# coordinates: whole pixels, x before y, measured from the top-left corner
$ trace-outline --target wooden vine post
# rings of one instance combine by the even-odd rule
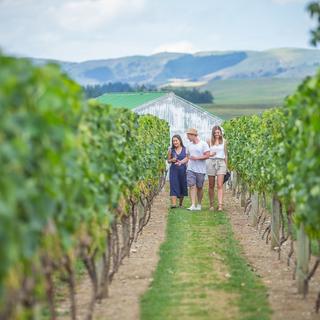
[[[257,222],[259,214],[259,194],[256,192],[252,194],[251,199],[252,203],[252,207],[250,213],[249,219],[251,226],[255,227],[257,224]]]
[[[232,173],[232,194],[234,198],[236,195],[237,185],[238,183],[237,178],[237,174],[234,170]]]
[[[245,207],[246,201],[246,193],[247,189],[245,184],[243,181],[241,184],[241,207]]]
[[[302,294],[306,294],[308,290],[307,282],[305,281],[308,275],[309,269],[309,263],[310,253],[309,248],[310,244],[309,239],[304,230],[304,226],[301,222],[297,235],[297,260],[296,277],[298,292]]]
[[[280,245],[280,203],[278,198],[274,195],[273,194],[272,203],[272,210],[271,229],[271,249],[274,249],[279,247]]]

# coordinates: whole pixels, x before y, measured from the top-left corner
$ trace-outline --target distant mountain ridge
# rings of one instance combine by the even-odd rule
[[[314,74],[320,65],[320,51],[316,49],[284,48],[279,48],[262,51],[224,51],[200,52],[195,54],[175,53],[160,53],[148,56],[132,56],[112,59],[87,61],[78,63],[72,62],[52,61],[61,65],[62,69],[78,82],[83,85],[94,84],[101,84],[111,82],[127,82],[131,84],[141,84],[148,83],[158,85],[204,85],[216,80],[239,79],[282,78],[294,78],[301,79],[308,75]],[[42,59],[33,59],[35,64],[41,64],[51,61]]]

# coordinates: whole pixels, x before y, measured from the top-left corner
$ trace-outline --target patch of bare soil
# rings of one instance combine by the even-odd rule
[[[167,191],[163,190],[156,198],[152,207],[152,214],[149,222],[136,242],[132,246],[129,258],[125,258],[113,280],[109,288],[109,297],[98,304],[96,304],[93,316],[94,320],[107,319],[118,320],[135,320],[139,319],[139,298],[147,289],[152,279],[152,274],[156,267],[159,259],[158,252],[160,245],[164,240],[168,208],[168,201],[169,197]],[[77,294],[76,296],[78,308],[79,319],[84,319],[91,294],[91,285],[90,280],[87,276],[82,279],[80,284],[77,289]],[[60,313],[67,306],[60,306]],[[67,309],[63,313],[67,316]],[[69,319],[69,317],[63,317],[63,319]]]
[[[319,271],[310,282],[309,293],[305,299],[297,291],[296,284],[293,279],[294,269],[294,258],[292,259],[290,266],[287,266],[287,254],[289,251],[289,243],[285,243],[282,250],[280,260],[278,258],[278,253],[272,250],[269,244],[267,245],[265,240],[262,240],[263,229],[261,233],[256,229],[249,225],[248,218],[244,213],[244,209],[240,205],[240,201],[233,197],[230,191],[227,191],[225,197],[225,208],[230,217],[235,236],[240,242],[244,250],[244,255],[250,263],[253,269],[261,278],[268,289],[270,305],[274,312],[272,318],[274,320],[279,320],[288,319],[292,320],[315,319],[320,319],[320,314],[315,314],[315,302],[320,286],[320,276]]]

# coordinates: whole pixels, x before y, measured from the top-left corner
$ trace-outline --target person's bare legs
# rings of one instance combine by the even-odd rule
[[[223,200],[223,185],[224,175],[218,175],[217,177],[217,181],[218,197],[218,210],[220,211],[222,210]]]
[[[196,193],[197,195],[196,185],[194,185],[189,188],[191,202],[192,206],[194,206],[195,208],[196,204]]]
[[[198,203],[200,206],[202,201],[203,195],[203,188],[198,188],[197,186],[197,197]]]
[[[177,200],[177,197],[175,196],[171,196],[171,206],[176,206],[177,202],[176,204]]]
[[[214,194],[215,180],[215,176],[208,176],[209,186],[208,190],[209,196],[210,205],[210,209],[214,207]]]
[[[179,200],[179,206],[182,207],[183,203],[184,197],[180,197]]]

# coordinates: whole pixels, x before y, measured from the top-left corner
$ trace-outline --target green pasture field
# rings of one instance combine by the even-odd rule
[[[223,120],[227,120],[244,115],[260,114],[269,108],[275,107],[275,105],[269,104],[201,104],[200,106],[206,110],[214,115],[219,117],[223,119]]]
[[[246,104],[251,105],[280,105],[285,97],[292,94],[302,80],[295,78],[291,79],[285,78],[260,78],[258,79],[238,79],[220,80],[212,81],[201,89],[208,90],[214,95],[214,103],[218,105],[233,105],[238,104],[242,105]]]

